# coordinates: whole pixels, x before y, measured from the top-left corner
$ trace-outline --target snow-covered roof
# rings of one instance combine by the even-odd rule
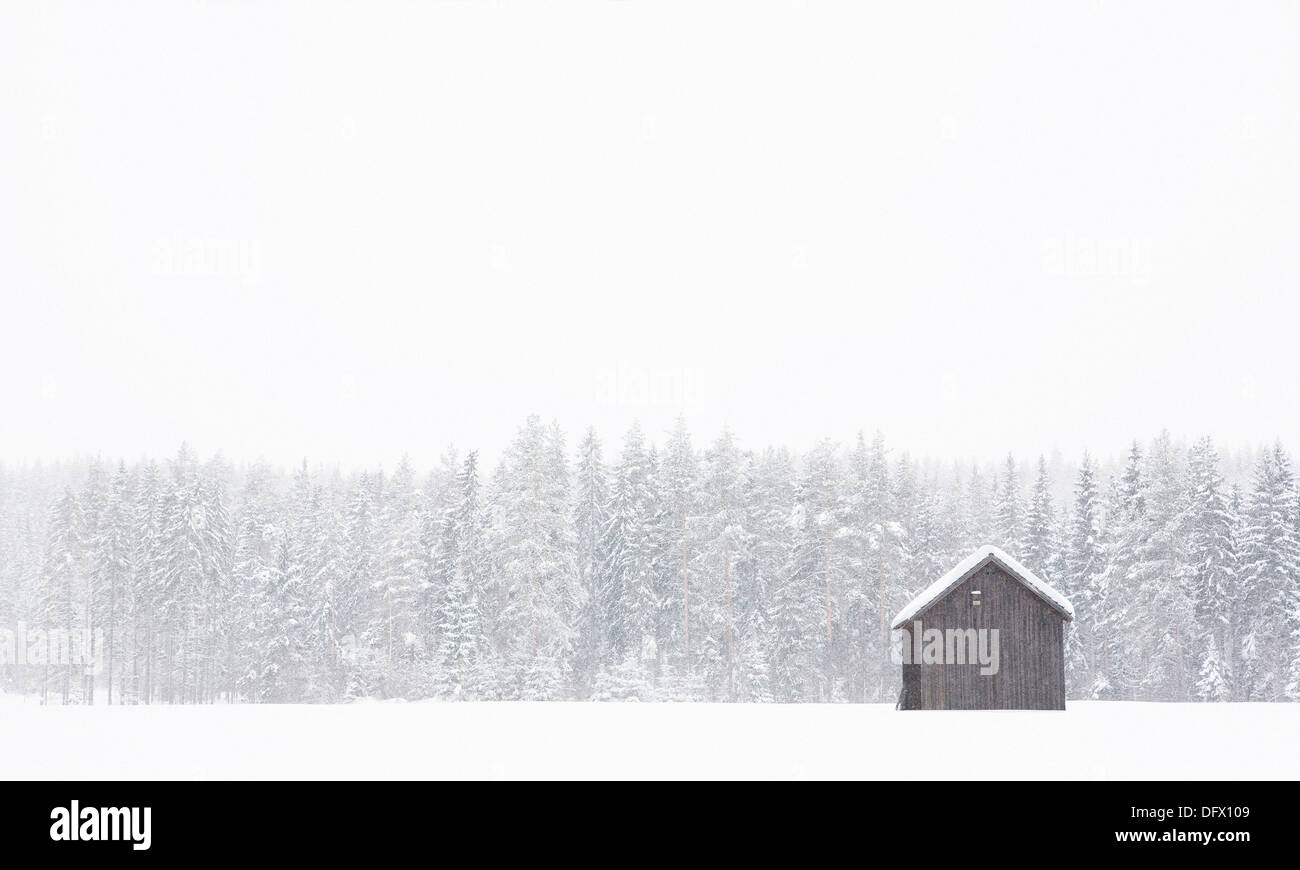
[[[982,545],[916,597],[895,617],[891,627],[896,629],[922,612],[980,568],[990,561],[996,562],[1008,573],[1023,584],[1069,620],[1073,620],[1074,612],[1072,605],[1064,596],[1015,559],[994,545]]]

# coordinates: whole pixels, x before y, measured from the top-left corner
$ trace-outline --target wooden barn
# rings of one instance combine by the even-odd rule
[[[1065,624],[1073,620],[1073,607],[1066,598],[1001,549],[983,545],[921,593],[899,613],[892,624],[902,660],[902,687],[898,709],[1065,709],[1064,638]]]

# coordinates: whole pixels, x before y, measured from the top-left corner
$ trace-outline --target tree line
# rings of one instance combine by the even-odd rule
[[[1105,468],[1086,453],[1059,483],[1044,459],[1026,470],[1010,456],[998,467],[937,468],[889,450],[880,435],[844,446],[825,440],[800,455],[781,448],[743,449],[730,432],[700,449],[681,422],[657,445],[635,425],[612,451],[590,429],[571,450],[559,428],[530,417],[489,473],[474,453],[449,455],[423,476],[405,459],[389,473],[301,467],[288,473],[260,464],[236,468],[217,457],[203,462],[185,445],[171,460],[0,468],[0,627],[31,626],[103,638],[98,667],[52,662],[0,667],[0,686],[57,703],[335,702],[363,698],[893,702],[900,670],[889,658],[889,620],[913,597],[980,543],[1000,545],[1071,598],[1078,616],[1067,632],[1067,683],[1070,698],[1187,701],[1271,701],[1300,699],[1300,512],[1288,453],[1279,445],[1258,453],[1245,480],[1229,483],[1210,438],[1184,448],[1164,433]]]

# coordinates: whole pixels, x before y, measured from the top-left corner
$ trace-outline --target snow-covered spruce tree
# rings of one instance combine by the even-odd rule
[[[546,428],[535,415],[526,421],[504,456],[493,486],[491,546],[503,595],[499,626],[504,654],[501,686],[506,696],[528,700],[564,698],[571,676],[573,640],[572,618],[582,605],[582,591],[578,581],[567,468],[562,439],[556,427]]]
[[[415,697],[430,681],[428,672],[432,651],[425,647],[426,638],[417,631],[419,624],[416,614],[416,606],[429,573],[429,553],[423,546],[425,517],[423,495],[415,486],[414,470],[407,456],[403,456],[383,491],[382,527],[384,532],[380,549],[380,572],[372,584],[372,609],[369,634],[381,643],[386,661],[382,694],[391,697]]]
[[[821,626],[816,602],[817,530],[815,523],[809,521],[807,505],[801,496],[789,519],[794,545],[787,569],[778,577],[768,620],[770,634],[766,654],[774,700],[782,702],[807,701],[815,700],[819,684],[815,659],[816,634]]]
[[[287,500],[285,526],[287,539],[282,557],[283,573],[294,584],[286,589],[285,602],[291,609],[293,626],[290,634],[292,659],[291,678],[296,687],[292,695],[292,700],[319,702],[337,699],[328,666],[330,647],[330,619],[327,587],[338,568],[334,545],[323,541],[327,532],[331,537],[338,536],[337,527],[331,524],[322,529],[321,523],[329,523],[330,514],[322,509],[320,492],[304,462],[294,473]]]
[[[936,475],[929,479],[917,504],[915,526],[912,535],[910,572],[917,580],[918,592],[943,575],[968,552],[962,549],[957,539],[958,519],[956,505]]]
[[[1188,504],[1182,459],[1166,431],[1153,441],[1146,463],[1145,511],[1140,518],[1128,583],[1134,597],[1131,606],[1137,618],[1128,624],[1131,654],[1141,668],[1135,692],[1140,699],[1169,701],[1183,700],[1193,695],[1201,648],[1194,603],[1187,578],[1186,555]]]
[[[410,630],[418,637],[425,650],[420,690],[424,694],[435,691],[438,652],[443,602],[450,576],[450,569],[442,564],[439,555],[446,516],[458,503],[457,480],[461,470],[459,452],[451,447],[440,456],[439,466],[429,472],[417,497],[415,525],[417,529],[420,576],[411,596]]]
[[[931,562],[925,552],[926,545],[920,536],[920,513],[925,499],[919,488],[916,466],[907,454],[903,454],[894,465],[891,476],[893,487],[891,506],[892,519],[889,525],[890,535],[896,543],[894,554],[895,566],[889,573],[892,579],[887,589],[885,616],[890,617],[941,575],[933,572]],[[884,663],[884,673],[888,679],[884,698],[896,698],[901,687],[899,670],[890,659]]]
[[[47,542],[43,564],[40,612],[44,631],[63,630],[69,638],[78,624],[80,579],[83,543],[80,536],[83,525],[80,501],[68,487],[60,499],[52,506],[48,523]],[[61,665],[46,660],[38,663],[43,665],[41,695],[43,702],[50,703],[51,692],[58,692],[60,703],[67,704],[76,700],[72,690],[80,683],[74,677],[71,662]],[[40,652],[45,657],[47,647]]]
[[[1064,585],[1062,580],[1057,576],[1061,574],[1060,555],[1061,550],[1051,490],[1051,483],[1046,459],[1040,455],[1026,519],[1024,543],[1019,557],[1026,566],[1049,582]]]
[[[753,532],[747,527],[748,517],[743,500],[748,488],[748,461],[739,450],[730,431],[725,431],[704,453],[698,489],[699,514],[697,528],[698,549],[694,557],[695,576],[699,578],[696,597],[701,629],[699,639],[701,673],[712,699],[736,700],[737,692],[737,668],[740,657],[739,640],[740,626],[737,600],[740,595],[744,566],[751,556],[755,543]]]
[[[676,617],[675,602],[670,597],[674,578],[670,566],[675,564],[672,544],[676,528],[664,497],[664,479],[659,449],[651,442],[646,450],[647,488],[649,496],[648,518],[645,536],[645,546],[648,552],[650,597],[653,603],[653,611],[649,621],[653,647],[649,663],[657,700],[663,679],[672,679],[672,667],[669,663],[669,656],[674,649],[675,631],[681,627],[681,621]]]
[[[896,597],[901,583],[901,567],[905,543],[895,507],[896,488],[893,483],[883,436],[876,432],[868,448],[861,435],[850,457],[846,501],[854,572],[858,579],[852,605],[856,612],[850,620],[851,625],[863,625],[850,656],[851,661],[849,698],[855,700],[885,700],[892,696],[897,677],[888,656],[892,597]]]
[[[130,611],[131,576],[134,570],[131,521],[133,510],[133,478],[122,463],[114,475],[108,489],[96,531],[92,543],[93,560],[91,567],[95,575],[95,588],[98,598],[93,609],[100,614],[99,624],[104,634],[104,650],[103,677],[106,693],[106,702],[111,705],[114,701],[114,690],[120,662],[118,652],[122,642],[125,613]],[[116,702],[122,700],[119,691]]]
[[[183,445],[171,467],[171,475],[164,488],[161,507],[160,562],[160,589],[157,618],[165,666],[161,681],[165,699],[179,703],[211,700],[212,678],[208,666],[213,657],[214,642],[218,632],[220,610],[228,597],[222,584],[229,575],[232,535],[224,501],[223,483],[213,467],[203,470],[187,445]]]
[[[758,494],[768,485],[764,465],[767,454],[743,453],[743,463],[746,473],[739,502],[748,543],[733,562],[733,610],[735,663],[730,697],[737,701],[754,701],[771,700],[770,685],[764,642],[767,632],[768,606],[765,567],[765,554],[768,547],[763,539],[766,529],[763,512],[756,509],[762,501]]]
[[[1227,668],[1231,700],[1236,701],[1244,700],[1248,692],[1247,681],[1241,657],[1243,652],[1242,640],[1248,621],[1249,604],[1246,593],[1247,586],[1243,561],[1243,549],[1247,536],[1245,513],[1246,498],[1239,483],[1233,483],[1228,489],[1228,512],[1232,522],[1232,539],[1236,547],[1235,572],[1228,590],[1227,600],[1228,616],[1228,645],[1223,658]]]
[[[744,701],[770,701],[773,696],[769,649],[772,613],[776,590],[784,575],[792,543],[789,519],[794,506],[796,489],[793,460],[787,450],[767,449],[752,460],[748,482],[747,515],[746,527],[753,531],[754,541],[746,560],[742,561],[737,601],[741,636],[740,645],[741,651],[736,680],[736,699]]]
[[[341,652],[338,611],[340,597],[345,581],[345,549],[346,533],[337,493],[309,479],[305,463],[298,477],[310,490],[301,520],[300,539],[303,543],[303,572],[307,593],[307,638],[311,648],[314,666],[311,670],[310,697],[304,700],[334,702],[343,698],[346,691],[346,671]]]
[[[1207,636],[1205,650],[1201,657],[1201,664],[1196,685],[1196,694],[1201,701],[1225,701],[1230,699],[1230,693],[1219,656],[1220,652],[1218,644],[1213,637]]]
[[[165,479],[161,509],[160,560],[160,590],[157,615],[160,639],[159,686],[164,701],[168,703],[187,703],[197,643],[197,625],[205,573],[204,556],[209,546],[204,537],[207,524],[203,511],[202,493],[196,458],[184,443],[170,465],[170,473]]]
[[[158,465],[151,461],[141,469],[132,521],[133,551],[131,630],[133,653],[131,667],[131,688],[128,694],[134,703],[151,704],[155,699],[159,654],[159,603],[162,593],[162,516],[164,496],[164,482]]]
[[[257,700],[278,703],[305,700],[309,680],[307,652],[311,647],[306,631],[309,608],[300,553],[289,527],[277,524],[266,529],[272,560],[261,587],[254,592],[254,604],[259,617],[256,623],[256,654],[260,662]]]
[[[1211,439],[1205,436],[1190,450],[1188,464],[1188,510],[1186,544],[1189,583],[1195,606],[1199,646],[1197,695],[1203,700],[1226,700],[1232,694],[1233,664],[1236,648],[1231,599],[1237,582],[1238,552],[1235,533],[1237,524],[1219,469],[1219,456]]]
[[[655,548],[652,538],[652,527],[656,512],[649,455],[639,426],[634,425],[626,435],[618,466],[614,475],[612,496],[606,510],[606,522],[598,545],[602,559],[596,591],[596,608],[604,627],[604,666],[627,669],[631,662],[641,662],[640,667],[652,672],[657,654],[655,637],[658,606],[655,584]]]
[[[203,466],[201,490],[207,527],[207,551],[204,561],[204,591],[201,636],[202,640],[197,653],[199,665],[194,693],[200,702],[211,703],[220,695],[229,692],[231,675],[225,674],[219,666],[219,653],[223,639],[233,622],[230,605],[232,593],[231,568],[237,542],[235,528],[230,511],[228,489],[231,475],[229,468],[221,457],[216,456]]]
[[[693,617],[691,607],[691,583],[690,564],[694,550],[692,536],[696,521],[696,485],[698,462],[685,421],[680,417],[668,438],[663,453],[658,459],[653,480],[656,508],[654,539],[656,552],[655,595],[659,608],[656,624],[656,640],[661,672],[671,667],[680,678],[691,674]]]
[[[286,531],[278,524],[281,511],[271,469],[259,463],[249,470],[238,498],[237,517],[237,544],[233,567],[234,610],[237,616],[234,622],[234,648],[227,665],[237,670],[236,687],[243,696],[254,701],[274,701],[283,699],[280,683],[281,670],[288,664],[281,655],[289,646],[283,635],[287,620],[280,610],[280,591],[284,583],[280,546]]]
[[[1110,480],[1106,512],[1106,565],[1097,576],[1087,594],[1093,618],[1092,627],[1096,644],[1093,654],[1095,666],[1093,697],[1136,700],[1146,665],[1141,659],[1142,650],[1135,641],[1139,634],[1134,627],[1143,617],[1135,603],[1138,597],[1133,586],[1134,572],[1148,527],[1146,516],[1146,482],[1143,474],[1144,460],[1140,447],[1135,441],[1131,446],[1121,478]]]
[[[833,550],[840,506],[837,483],[838,474],[831,445],[824,442],[807,457],[799,482],[796,503],[791,516],[792,544],[788,565],[776,592],[770,623],[773,634],[769,651],[774,696],[780,701],[810,701],[831,699],[833,674],[828,659],[834,638],[836,573]]]
[[[459,482],[460,475],[463,470],[463,460],[458,449],[451,446],[441,454],[438,465],[427,474],[423,487],[423,500],[427,522],[425,531],[429,536],[426,540],[428,552],[433,552],[442,527],[441,522],[446,512],[454,507],[458,502]]]
[[[93,637],[104,628],[101,607],[103,602],[99,593],[99,585],[104,575],[99,565],[100,555],[97,546],[110,496],[109,477],[103,464],[98,458],[89,463],[87,477],[79,496],[81,525],[78,535],[82,543],[81,551],[82,563],[79,573],[83,579],[83,587],[78,594],[80,610],[78,621],[85,636]],[[77,694],[82,704],[95,704],[95,676],[93,668],[82,666],[77,668],[80,678]]]
[[[435,558],[440,570],[446,572],[439,622],[441,665],[437,686],[439,697],[458,700],[494,696],[494,691],[490,681],[492,652],[485,627],[483,609],[489,569],[488,555],[486,551],[488,524],[478,473],[478,453],[469,452],[456,482],[454,506],[444,516],[440,543]]]
[[[375,596],[376,579],[382,570],[382,546],[381,509],[382,477],[363,472],[352,488],[345,514],[346,535],[343,576],[335,601],[336,622],[341,656],[346,668],[345,698],[378,696],[386,670],[387,631],[382,630],[382,601]],[[377,621],[381,631],[375,632]]]
[[[1016,554],[1017,558],[1023,554],[1023,546],[1025,511],[1022,494],[1020,490],[1020,479],[1013,455],[1008,454],[1005,460],[1002,475],[995,481],[994,512],[994,530],[995,538],[993,542],[1009,553]]]
[[[996,536],[992,494],[998,483],[995,475],[990,483],[981,472],[978,466],[972,466],[965,496],[962,514],[966,522],[964,531],[966,543],[965,549],[969,550],[981,545],[994,542]]]
[[[871,475],[871,453],[863,433],[859,431],[853,447],[848,452],[843,484],[843,545],[847,574],[844,585],[841,609],[847,698],[860,703],[878,691],[882,676],[875,652],[879,640],[877,594],[873,569],[877,555],[872,517],[875,512],[868,481]],[[781,504],[789,505],[793,498],[793,484],[786,483]],[[783,549],[789,550],[788,536],[782,536]],[[784,475],[787,481],[794,479],[791,467]],[[772,498],[759,495],[759,499],[770,502]],[[763,538],[770,536],[764,526]],[[789,516],[789,506],[782,515]]]
[[[577,617],[574,659],[574,683],[578,697],[589,697],[594,678],[605,658],[607,645],[606,624],[602,611],[600,591],[608,585],[603,570],[607,560],[603,547],[611,498],[609,474],[604,462],[601,443],[594,429],[589,427],[579,446],[574,479],[574,517],[576,562],[579,584],[583,591],[583,603]]]
[[[1245,539],[1242,546],[1241,568],[1243,575],[1240,666],[1245,700],[1280,700],[1286,696],[1294,650],[1294,633],[1296,626],[1295,597],[1300,575],[1300,538],[1297,531],[1297,496],[1289,457],[1279,443],[1261,456],[1256,468],[1252,491],[1246,510]]]
[[[918,518],[925,499],[921,489],[916,465],[907,454],[902,454],[895,465],[892,476],[893,533],[898,542],[896,555],[898,560],[897,583],[891,590],[891,597],[900,607],[937,578],[929,569],[923,543],[918,539]]]
[[[1117,486],[1118,497],[1126,515],[1133,517],[1144,515],[1146,506],[1146,483],[1143,476],[1144,458],[1139,443],[1134,439],[1127,455],[1124,469]]]
[[[1108,584],[1105,576],[1106,558],[1102,533],[1102,513],[1094,463],[1086,451],[1080,464],[1066,550],[1062,590],[1071,600],[1076,610],[1076,619],[1066,627],[1066,673],[1069,696],[1077,698],[1105,697],[1111,690],[1102,660],[1106,648],[1097,625],[1099,613],[1105,613],[1110,605]]]

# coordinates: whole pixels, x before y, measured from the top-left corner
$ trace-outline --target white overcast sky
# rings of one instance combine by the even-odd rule
[[[747,445],[808,443],[876,429],[917,456],[988,460],[1005,453],[1119,451],[1132,436],[1213,434],[1230,447],[1283,439],[1300,450],[1297,319],[1300,278],[1300,3],[668,3],[262,3],[210,0],[185,3],[4,3],[0,25],[0,461],[173,453],[182,440],[233,459],[391,464],[404,451],[427,466],[450,444],[496,451],[530,411],[560,422],[573,438],[589,422],[614,439],[636,418],[657,436],[682,412],[702,442],[729,424]]]

